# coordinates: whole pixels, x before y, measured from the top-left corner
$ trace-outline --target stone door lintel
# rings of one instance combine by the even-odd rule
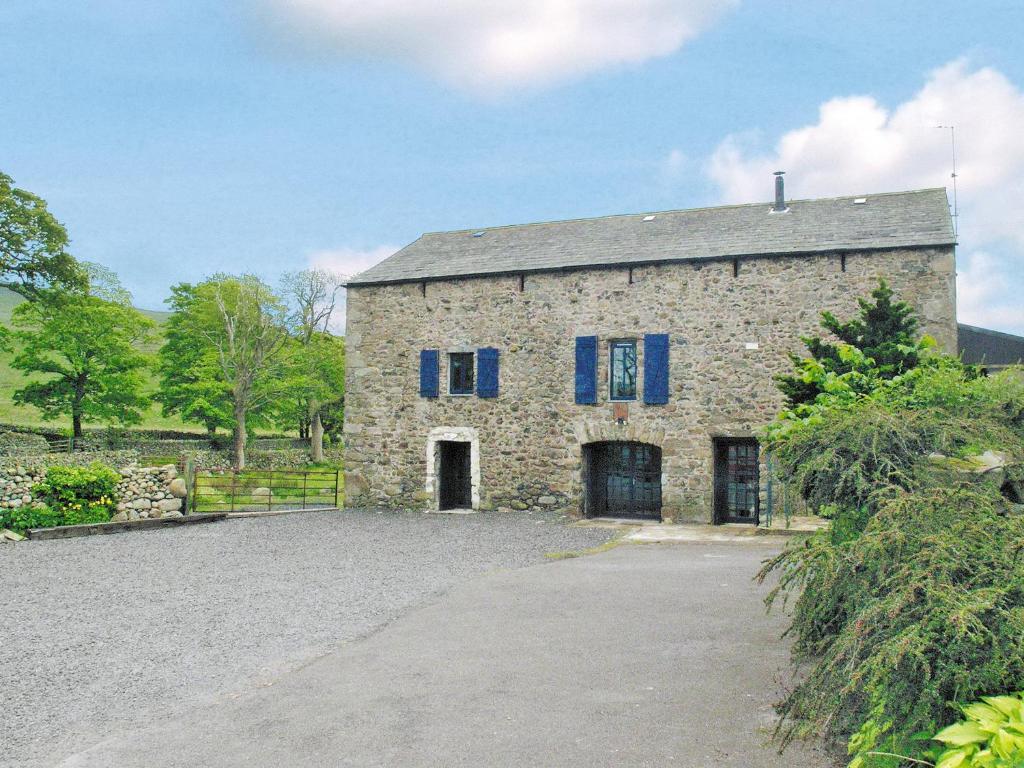
[[[438,444],[442,442],[464,442],[470,444],[471,478],[471,497],[472,509],[476,510],[480,509],[480,462],[478,429],[470,427],[449,427],[445,426],[431,429],[428,435],[426,446],[426,469],[425,490],[434,511],[439,510],[439,472],[440,452]]]

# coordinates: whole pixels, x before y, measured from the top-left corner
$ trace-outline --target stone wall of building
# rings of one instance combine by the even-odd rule
[[[732,260],[633,267],[617,268],[526,275],[521,291],[519,275],[433,282],[398,285],[354,287],[348,291],[345,453],[346,505],[427,508],[437,505],[430,442],[447,429],[471,430],[475,441],[478,506],[483,509],[519,509],[536,506],[582,513],[581,453],[583,444],[600,440],[636,440],[661,446],[663,516],[677,520],[708,521],[712,516],[713,438],[751,436],[777,413],[783,403],[771,376],[790,369],[787,352],[803,352],[800,336],[819,332],[819,313],[825,309],[849,317],[882,276],[918,310],[925,330],[950,352],[956,349],[954,256],[951,248],[846,253],[845,262],[837,255],[742,259],[736,276]],[[608,397],[608,340],[641,337],[646,333],[670,333],[670,402],[664,406],[630,402],[626,422],[618,424]],[[499,397],[447,396],[447,351],[488,347],[500,349]],[[599,336],[598,404],[574,404],[575,336]],[[441,349],[442,396],[434,399],[419,397],[419,351]],[[638,393],[643,392],[641,340]]]

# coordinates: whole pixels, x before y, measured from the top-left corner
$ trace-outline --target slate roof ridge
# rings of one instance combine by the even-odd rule
[[[956,240],[946,188],[932,187],[924,189],[789,200],[786,213],[774,214],[771,201],[634,213],[427,232],[375,265],[349,279],[346,284],[352,286],[506,274],[730,258],[763,257],[843,251],[955,246]]]
[[[773,199],[762,202],[699,206],[688,208],[668,209],[577,217],[510,224],[461,228],[448,230],[434,230],[423,232],[417,240],[429,235],[454,234],[482,232],[519,228],[583,222],[592,222],[605,220],[674,214],[703,212],[745,208],[772,207]],[[912,195],[930,192],[946,192],[946,187],[928,187],[918,189],[876,193],[842,195],[829,197],[790,199],[786,201],[787,206],[803,203],[820,203],[865,198],[869,200],[873,198]]]

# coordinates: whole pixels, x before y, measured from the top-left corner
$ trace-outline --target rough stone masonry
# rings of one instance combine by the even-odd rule
[[[847,206],[836,216],[858,217],[865,206],[852,200],[822,201],[821,232],[813,233],[813,221],[772,219],[766,208],[750,226],[753,239],[761,227],[801,227],[823,243],[860,242],[872,246],[848,249],[795,244],[796,251],[729,258],[715,250],[715,219],[701,224],[707,257],[651,259],[637,264],[620,255],[606,264],[559,266],[558,248],[570,252],[588,237],[585,223],[564,222],[551,231],[496,232],[492,262],[502,271],[504,254],[521,272],[409,277],[415,271],[431,276],[431,257],[449,271],[485,269],[458,248],[480,248],[491,231],[427,237],[355,280],[348,288],[345,441],[346,505],[438,509],[436,441],[456,438],[472,444],[472,505],[480,510],[555,509],[582,516],[586,510],[585,445],[624,440],[657,446],[661,453],[661,517],[678,521],[714,522],[715,438],[751,437],[780,411],[783,401],[771,378],[790,369],[788,352],[803,352],[800,336],[817,333],[823,309],[848,318],[883,276],[918,311],[923,327],[946,351],[956,352],[955,260],[944,193],[925,211],[895,221],[846,219],[832,225],[823,203]],[[638,392],[643,392],[643,337],[647,333],[669,334],[667,403],[609,401],[609,343],[621,339],[638,339]],[[497,397],[447,394],[449,353],[487,347],[499,350]],[[597,403],[581,405],[574,400],[574,339],[589,335],[597,336]],[[439,349],[441,387],[437,397],[421,397],[419,355]],[[605,248],[618,254],[648,249],[641,218],[635,217],[635,243],[616,228]],[[916,237],[926,216],[936,219],[937,236]],[[838,237],[838,226],[873,230]],[[673,237],[686,238],[689,220],[684,220]],[[600,257],[601,238],[594,235],[589,246]]]
[[[187,491],[185,480],[179,477],[174,463],[158,467],[126,467],[119,470],[122,477],[117,489],[120,499],[112,521],[119,521],[166,517],[179,517],[183,515],[182,507]]]
[[[119,499],[112,521],[121,521],[164,517],[182,516],[183,501],[187,491],[185,481],[178,476],[175,465],[169,464],[158,467],[140,467],[136,465],[125,465],[119,471],[121,479],[115,490]],[[34,497],[32,488],[44,479],[48,464],[45,457],[26,457],[19,462],[0,468],[0,508],[15,508],[40,503]]]

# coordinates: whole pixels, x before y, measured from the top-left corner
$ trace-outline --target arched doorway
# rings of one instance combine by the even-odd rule
[[[661,519],[661,448],[651,444],[628,441],[606,441],[583,445],[583,465],[585,480],[585,511],[587,517],[605,517],[651,519]]]

